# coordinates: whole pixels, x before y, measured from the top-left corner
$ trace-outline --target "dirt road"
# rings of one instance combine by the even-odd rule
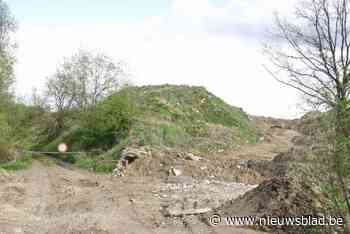
[[[107,175],[99,175],[84,171],[67,169],[54,164],[50,165],[36,160],[30,169],[15,173],[1,172],[0,199],[0,233],[55,233],[59,234],[70,233],[146,233],[219,233],[215,229],[200,221],[195,216],[185,219],[181,218],[166,218],[163,214],[162,207],[166,204],[171,204],[186,197],[190,198],[191,194],[200,192],[203,197],[216,194],[217,201],[232,199],[252,188],[238,184],[234,185],[216,182],[206,182],[191,181],[186,178],[182,178],[188,182],[181,181],[181,185],[187,184],[188,188],[197,186],[197,190],[187,189],[195,192],[186,192],[186,186],[179,188],[180,184],[176,182],[165,182],[152,178],[124,178],[112,179]],[[243,229],[235,229],[237,233],[255,233],[255,232]]]

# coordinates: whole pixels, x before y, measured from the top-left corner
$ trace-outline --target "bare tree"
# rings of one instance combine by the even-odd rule
[[[350,62],[350,47],[349,6],[350,2],[345,0],[307,0],[300,3],[295,12],[295,18],[289,21],[276,16],[276,27],[272,36],[276,43],[271,43],[266,47],[265,51],[270,57],[273,64],[278,68],[277,72],[281,72],[281,76],[278,76],[274,70],[274,75],[280,81],[297,89],[309,97],[314,104],[335,107],[339,99],[349,98]],[[286,80],[282,79],[286,74],[289,79]]]
[[[10,40],[10,34],[16,30],[17,29],[17,25],[16,21],[12,15],[7,4],[2,0],[0,0],[0,50],[3,51],[9,46]]]
[[[118,89],[119,89],[122,84],[122,79],[125,73],[121,63],[115,64],[111,58],[103,54],[94,54],[88,51],[78,50],[80,51],[69,58],[66,58],[63,64],[59,66],[55,74],[47,79],[47,96],[51,98],[51,102],[54,104],[54,108],[57,113],[61,113],[59,120],[60,121],[59,128],[63,128],[63,117],[67,111],[73,108],[84,109],[94,106],[100,101]]]
[[[47,97],[51,99],[53,104],[56,115],[55,117],[57,124],[56,128],[58,132],[64,128],[64,119],[67,112],[69,110],[72,108],[76,93],[75,89],[76,83],[68,77],[63,74],[58,70],[55,75],[49,78],[47,84],[47,89],[46,91]]]
[[[277,15],[274,28],[270,42],[265,46],[265,52],[269,57],[272,64],[267,70],[279,81],[298,90],[307,97],[309,102],[317,107],[321,107],[325,110],[333,110],[335,114],[334,128],[335,134],[334,150],[331,163],[328,168],[336,175],[336,184],[340,189],[344,201],[350,215],[350,202],[349,191],[346,185],[349,178],[350,162],[350,121],[350,100],[349,102],[350,89],[350,1],[346,0],[303,0],[297,5],[293,18],[283,19]]]

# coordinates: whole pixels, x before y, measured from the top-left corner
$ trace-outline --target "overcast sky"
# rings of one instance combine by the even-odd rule
[[[263,64],[267,62],[261,52],[261,41],[267,28],[271,23],[274,10],[287,14],[292,9],[290,1],[272,0],[150,0],[146,1],[130,0],[9,0],[8,3],[13,13],[19,22],[19,28],[16,38],[19,47],[16,52],[18,61],[16,66],[17,90],[20,95],[29,94],[34,87],[42,88],[46,77],[54,72],[56,67],[65,56],[69,56],[80,48],[103,52],[117,60],[122,59],[128,64],[133,83],[139,85],[171,83],[178,84],[201,85],[231,104],[242,108],[250,114],[291,118],[300,115],[301,110],[297,108],[300,98],[295,91],[280,84],[271,78],[263,68]]]

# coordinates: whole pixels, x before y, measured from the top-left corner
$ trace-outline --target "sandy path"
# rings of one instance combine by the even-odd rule
[[[166,185],[162,181],[152,178],[143,178],[131,177],[111,180],[108,175],[99,175],[84,171],[76,170],[71,170],[55,165],[48,166],[39,161],[35,161],[30,169],[12,174],[2,172],[1,177],[2,182],[0,186],[0,233],[28,233],[32,234],[49,233],[84,233],[88,234],[113,233],[165,233],[226,233],[208,226],[193,216],[186,219],[177,219],[165,218],[160,211],[164,201],[161,189]],[[256,233],[244,229],[240,230],[230,228],[228,233]],[[182,191],[172,191],[173,195],[177,193],[181,197]],[[240,193],[242,188],[236,187]]]

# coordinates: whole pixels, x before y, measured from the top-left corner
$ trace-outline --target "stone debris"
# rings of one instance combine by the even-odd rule
[[[162,184],[157,192],[158,197],[162,199],[162,214],[167,217],[179,217],[195,215],[207,213],[221,206],[225,201],[229,201],[236,198],[257,186],[255,185],[248,185],[240,183],[231,183],[215,180],[197,180],[193,178],[184,176],[176,176],[171,177]]]
[[[169,216],[176,217],[188,215],[196,215],[206,213],[211,211],[212,210],[211,208],[207,208],[191,209],[187,209],[183,210],[179,209],[174,208],[176,209],[166,209],[164,213],[165,216]]]
[[[254,161],[252,160],[242,160],[240,161],[239,162],[237,168],[252,168],[254,164]]]
[[[117,163],[117,167],[112,171],[112,177],[123,177],[124,175],[123,170],[124,172],[124,167],[122,165],[118,164]]]
[[[138,159],[143,158],[150,156],[151,156],[151,152],[146,148],[145,147],[137,148],[133,148],[130,147],[126,148],[122,151],[121,156],[116,167],[113,171],[112,173],[112,177],[123,177],[125,174],[125,170],[128,166],[129,164]]]
[[[206,160],[203,157],[197,156],[192,153],[180,152],[178,154],[177,152],[177,157],[182,158],[188,160],[197,161],[201,161]]]
[[[195,156],[195,155],[191,153],[187,153],[186,158],[188,160],[196,161],[200,161],[204,159],[203,158],[198,156]]]
[[[169,170],[169,175],[178,176],[182,175],[182,171],[173,167]]]
[[[131,163],[135,160],[141,158],[147,157],[151,155],[151,153],[145,148],[133,148],[129,147],[127,148],[126,148],[122,151],[121,156],[119,162],[123,164],[124,167],[127,167],[129,163]]]

